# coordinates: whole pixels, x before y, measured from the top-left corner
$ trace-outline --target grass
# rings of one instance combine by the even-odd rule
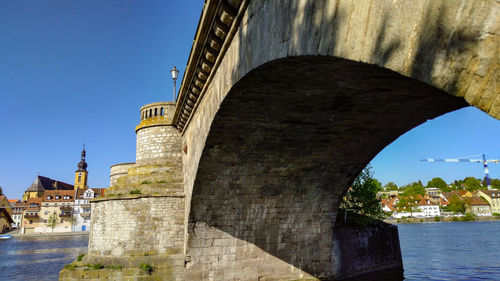
[[[116,265],[106,265],[105,268],[108,269],[114,269],[119,270],[123,269],[123,266],[120,264]]]
[[[64,269],[73,270],[76,268],[76,265],[71,263],[72,264],[68,264],[64,265]]]
[[[97,263],[98,264],[86,264],[85,266],[91,269],[97,270],[98,269],[103,269],[105,266],[101,264]]]
[[[81,253],[83,254],[79,254],[76,260],[79,262],[82,261],[82,260],[85,255],[86,254]]]
[[[148,274],[151,275],[151,272],[152,274],[154,268],[153,267],[151,264],[147,263],[142,263],[139,265],[139,269],[143,270],[144,271]]]
[[[141,194],[141,191],[137,189],[135,190],[130,191],[130,194]]]
[[[151,184],[153,182],[148,181],[144,180],[146,181],[143,181],[139,184],[143,185],[147,184]]]

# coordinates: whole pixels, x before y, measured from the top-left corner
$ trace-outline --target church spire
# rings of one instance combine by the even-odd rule
[[[83,149],[81,153],[81,161],[77,164],[78,168],[75,172],[75,180],[74,189],[77,190],[78,188],[85,189],[87,188],[87,185],[88,173],[86,169],[87,168],[87,164],[85,160],[86,154],[85,148],[85,144],[84,143],[83,148]]]
[[[85,143],[83,146],[83,149],[81,153],[81,160],[78,164],[78,170],[77,168],[76,172],[87,172],[86,167],[87,169],[87,163],[85,161],[86,154],[85,147]]]

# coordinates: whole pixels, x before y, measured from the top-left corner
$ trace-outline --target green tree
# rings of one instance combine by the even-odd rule
[[[46,226],[51,228],[53,234],[54,229],[57,225],[59,221],[58,215],[55,211],[54,213],[52,213],[47,222]]]
[[[385,190],[387,191],[391,191],[398,190],[398,186],[393,182],[388,182],[384,187]]]
[[[496,189],[500,189],[500,179],[491,179],[492,188]],[[0,190],[1,192],[1,187]]]
[[[463,181],[463,183],[468,191],[473,191],[481,189],[481,180],[477,179],[473,177],[466,177]]]
[[[414,182],[406,186],[403,192],[402,196],[400,196],[396,205],[398,211],[402,212],[406,212],[410,213],[410,216],[413,216],[413,212],[419,211],[417,207],[418,203],[421,199],[421,196],[425,196],[425,189],[420,181],[418,182]]]
[[[460,198],[457,194],[454,194],[450,199],[450,201],[447,207],[448,210],[454,212],[456,215],[456,213],[460,213],[465,214],[467,207],[467,206],[464,200]]]
[[[418,210],[417,206],[419,200],[418,195],[414,194],[415,195],[405,195],[401,196],[398,198],[398,202],[396,205],[397,210],[400,212],[406,212],[411,214],[409,215],[413,217],[413,212],[419,211]]]
[[[406,186],[403,193],[404,196],[415,196],[419,194],[423,196],[424,196],[426,192],[425,189],[420,181],[418,182],[414,182]]]
[[[438,188],[442,191],[444,192],[451,191],[451,189],[449,190],[445,190],[448,189],[446,182],[441,178],[440,177],[436,177],[428,181],[426,188]]]
[[[377,196],[377,192],[382,190],[380,182],[373,178],[373,173],[369,164],[357,177],[351,187],[347,192],[342,201],[340,207],[346,209],[352,210],[358,213],[380,219],[386,216],[382,210],[379,198]]]
[[[3,192],[1,185],[0,188],[0,196],[4,195]]]

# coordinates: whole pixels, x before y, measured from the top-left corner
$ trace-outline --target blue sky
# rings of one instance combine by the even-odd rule
[[[135,137],[134,128],[138,123],[140,106],[152,102],[172,99],[172,82],[169,71],[175,65],[180,70],[179,85],[186,65],[203,4],[200,0],[170,1],[156,0],[142,1],[109,0],[69,1],[65,0],[41,1],[1,0],[0,6],[0,118],[4,121],[0,130],[0,185],[9,198],[19,198],[38,174],[72,184],[83,143],[86,144],[90,187],[106,187],[109,182],[109,168],[112,164],[135,161]],[[499,157],[500,122],[473,108],[467,108],[435,119],[402,136],[378,155],[372,162],[376,176],[384,183],[393,181],[400,185],[420,179],[424,182],[435,176],[442,176],[446,181],[467,176],[483,177],[480,164],[425,163],[418,160],[425,157],[454,157],[484,153],[492,157]],[[491,175],[500,178],[500,168],[492,166]]]

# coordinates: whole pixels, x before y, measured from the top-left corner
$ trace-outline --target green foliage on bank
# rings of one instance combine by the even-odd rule
[[[82,260],[85,255],[86,254],[81,253],[83,254],[79,254],[76,260],[77,261],[79,262],[82,261]]]
[[[382,190],[380,182],[373,177],[374,174],[370,165],[369,165],[362,170],[362,171],[356,178],[344,197],[340,205],[340,209],[346,210],[363,215],[369,216],[376,219],[381,219],[385,218],[385,214],[382,210],[380,203],[380,199],[378,198],[377,193]]]

